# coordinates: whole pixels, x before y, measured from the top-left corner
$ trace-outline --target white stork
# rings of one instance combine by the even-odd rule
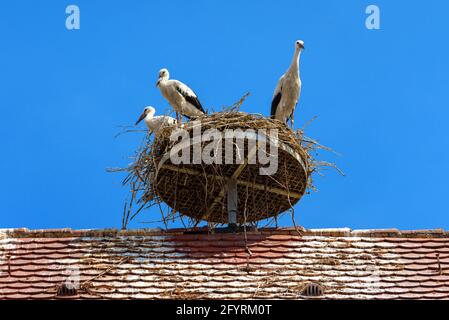
[[[199,116],[205,113],[205,112],[197,96],[192,89],[183,83],[177,80],[169,80],[169,73],[167,69],[161,69],[159,72],[159,77],[156,86],[160,89],[161,93],[165,99],[169,102],[176,112],[178,121],[180,120],[180,114],[188,118],[192,117]]]
[[[137,121],[135,125],[139,124],[143,119],[150,132],[154,132],[157,133],[158,130],[165,127],[175,125],[177,124],[177,120],[171,117],[167,116],[154,116],[155,112],[155,108],[151,106],[146,106],[148,107],[145,107],[143,112]]]
[[[286,72],[279,80],[273,95],[271,110],[271,117],[272,117],[286,123],[290,117],[292,126],[292,128],[294,123],[293,118],[294,111],[300,95],[301,89],[301,82],[299,70],[299,60],[301,53],[304,48],[304,42],[298,39],[295,44],[295,51],[292,62],[289,68]]]

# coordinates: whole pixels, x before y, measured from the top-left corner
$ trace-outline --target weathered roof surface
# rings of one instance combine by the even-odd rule
[[[301,236],[293,229],[279,229],[265,229],[246,233],[247,243],[244,234],[207,234],[207,230],[131,230],[127,231],[107,230],[34,230],[20,229],[0,230],[0,299],[39,299],[58,298],[56,293],[63,283],[72,283],[77,289],[70,298],[135,299],[241,298],[310,299],[302,293],[309,282],[319,284],[324,290],[322,298],[393,299],[449,299],[449,232],[440,230],[402,231],[394,230],[361,230],[339,229],[305,230]]]

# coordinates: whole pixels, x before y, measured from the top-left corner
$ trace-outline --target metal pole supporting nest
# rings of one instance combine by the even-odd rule
[[[237,229],[237,225],[238,203],[237,180],[235,179],[230,179],[227,183],[227,198],[228,220],[228,228],[232,231],[236,231]]]

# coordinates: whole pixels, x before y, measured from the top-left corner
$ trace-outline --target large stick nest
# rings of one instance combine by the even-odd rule
[[[320,146],[312,140],[305,139],[301,130],[294,131],[281,122],[258,115],[234,111],[226,111],[203,116],[178,126],[161,129],[153,139],[148,135],[141,148],[138,150],[133,164],[126,169],[129,173],[124,182],[130,186],[132,195],[130,203],[140,204],[137,209],[125,208],[124,225],[143,209],[155,205],[160,207],[161,202],[165,202],[171,209],[170,214],[163,214],[163,220],[176,217],[177,213],[191,218],[195,222],[203,220],[218,223],[226,223],[228,218],[227,208],[226,185],[230,179],[237,181],[238,199],[238,210],[237,219],[239,223],[253,222],[271,217],[275,217],[293,207],[301,198],[308,188],[312,187],[312,173],[317,165],[310,152]],[[188,131],[191,137],[200,124],[202,133],[210,128],[222,131],[226,129],[255,130],[256,134],[262,128],[268,133],[275,128],[279,135],[274,142],[278,148],[278,169],[273,175],[261,175],[259,170],[262,165],[257,160],[255,164],[248,164],[252,150],[247,138],[242,150],[235,139],[232,156],[234,160],[232,164],[225,164],[225,143],[224,138],[221,145],[215,144],[214,155],[222,150],[223,164],[173,164],[168,156],[177,141],[170,141],[170,135],[181,126]],[[212,142],[204,140],[201,144],[201,150]],[[190,160],[194,157],[194,147],[190,147]],[[273,151],[268,147],[266,157]],[[239,164],[237,160],[244,161]]]

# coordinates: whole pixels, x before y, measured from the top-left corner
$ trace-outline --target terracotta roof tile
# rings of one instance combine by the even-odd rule
[[[374,230],[326,229],[302,230],[302,237],[294,228],[274,229],[263,229],[242,234],[209,233],[206,228],[165,230],[155,229],[121,231],[117,230],[76,230],[66,229],[38,230],[16,229],[0,230],[0,299],[196,299],[200,298],[245,299],[259,298],[276,299],[312,299],[301,294],[304,285],[311,282],[319,284],[324,288],[324,295],[317,298],[341,299],[449,299],[449,233],[440,229],[434,230],[400,231],[396,229]],[[73,284],[77,290],[75,296],[61,297],[56,296],[57,288],[65,283]]]

